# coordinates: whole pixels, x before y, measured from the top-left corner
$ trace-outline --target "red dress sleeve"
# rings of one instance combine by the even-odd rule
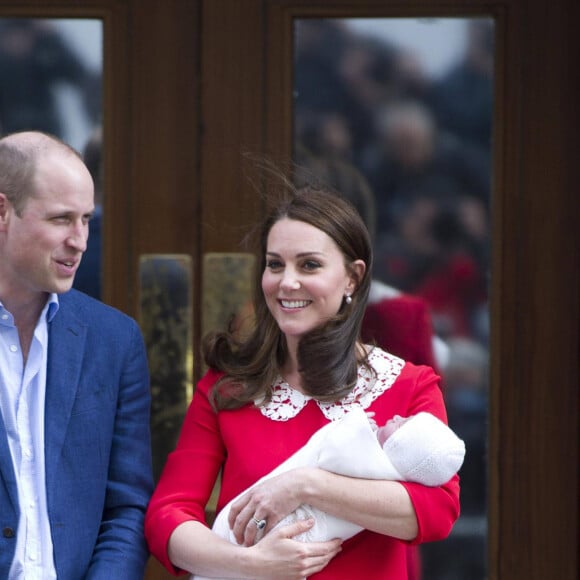
[[[225,448],[218,428],[217,415],[209,403],[208,393],[219,376],[216,372],[210,370],[199,382],[183,423],[182,430],[175,450],[169,455],[148,507],[145,520],[145,536],[152,554],[174,574],[180,573],[169,560],[167,552],[169,538],[177,526],[186,521],[195,520],[205,524],[205,507],[209,499],[225,457]]]
[[[410,543],[414,544],[445,539],[449,534],[460,513],[459,490],[459,476],[455,475],[449,482],[439,487],[428,487],[420,484],[409,482],[402,482],[409,494],[417,516],[418,526],[418,533],[416,538]],[[429,412],[447,424],[447,415],[441,390],[439,386],[439,378],[431,368],[407,364],[401,374],[397,387],[407,388],[410,395],[407,416],[414,415],[421,411]]]

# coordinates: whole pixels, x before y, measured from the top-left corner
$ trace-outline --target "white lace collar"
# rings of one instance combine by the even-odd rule
[[[369,362],[376,373],[376,377],[363,365],[359,365],[357,383],[351,392],[340,401],[330,403],[315,401],[326,418],[332,421],[342,418],[354,407],[368,408],[374,400],[391,387],[399,375],[404,365],[405,361],[376,347],[369,354]],[[269,403],[259,408],[263,415],[275,421],[285,421],[295,417],[306,405],[313,398],[294,389],[279,376],[272,386],[272,398]]]

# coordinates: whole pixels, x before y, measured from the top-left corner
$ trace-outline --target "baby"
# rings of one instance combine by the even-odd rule
[[[399,471],[399,477],[389,478],[402,481],[411,481],[430,486],[439,486],[449,481],[462,465],[465,453],[465,445],[448,426],[431,414],[423,412],[407,418],[396,415],[380,428],[375,426],[372,417],[370,420],[378,441],[394,469]],[[408,423],[408,426],[398,435],[393,438],[394,433]]]
[[[308,466],[317,467],[342,475],[359,478],[417,482],[427,486],[439,486],[449,481],[460,468],[465,457],[465,445],[449,427],[430,413],[422,412],[406,418],[396,415],[379,429],[362,408],[355,408],[341,419],[327,424],[314,434],[305,446],[254,485],[294,468]],[[300,519],[314,518],[315,524],[306,532],[295,537],[302,541],[324,541],[335,538],[347,539],[364,529],[357,525],[326,513],[307,504],[303,504],[277,524],[275,528],[293,523]],[[221,537],[235,543],[235,538],[228,524],[228,515],[234,498],[217,516],[212,529]],[[196,580],[207,580],[199,576],[191,576]]]

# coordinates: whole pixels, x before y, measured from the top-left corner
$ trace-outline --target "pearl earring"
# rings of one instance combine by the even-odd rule
[[[346,304],[350,305],[352,303],[352,299],[351,295],[347,294],[345,297],[345,300]]]

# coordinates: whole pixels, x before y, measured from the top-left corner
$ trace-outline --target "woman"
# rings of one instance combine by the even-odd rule
[[[218,537],[206,525],[203,512],[219,473],[223,468],[218,510],[301,448],[318,429],[356,408],[364,408],[380,425],[395,414],[406,416],[425,411],[447,421],[438,378],[431,368],[415,366],[376,348],[360,343],[359,335],[369,289],[372,255],[368,231],[353,206],[340,197],[326,191],[306,187],[292,194],[269,215],[262,227],[260,239],[261,283],[257,285],[255,328],[247,339],[237,343],[229,334],[218,333],[206,342],[206,361],[210,369],[198,384],[176,449],[169,457],[146,516],[146,536],[153,554],[174,573],[184,569],[200,576],[230,578],[406,579],[406,545],[445,538],[459,514],[459,488],[457,475],[442,487],[427,487],[417,483],[351,478],[313,467],[297,468],[260,483],[236,501],[230,511],[229,522],[239,546]],[[314,525],[307,519],[269,532],[276,524],[304,503],[365,528],[350,540],[305,543],[294,539]]]

